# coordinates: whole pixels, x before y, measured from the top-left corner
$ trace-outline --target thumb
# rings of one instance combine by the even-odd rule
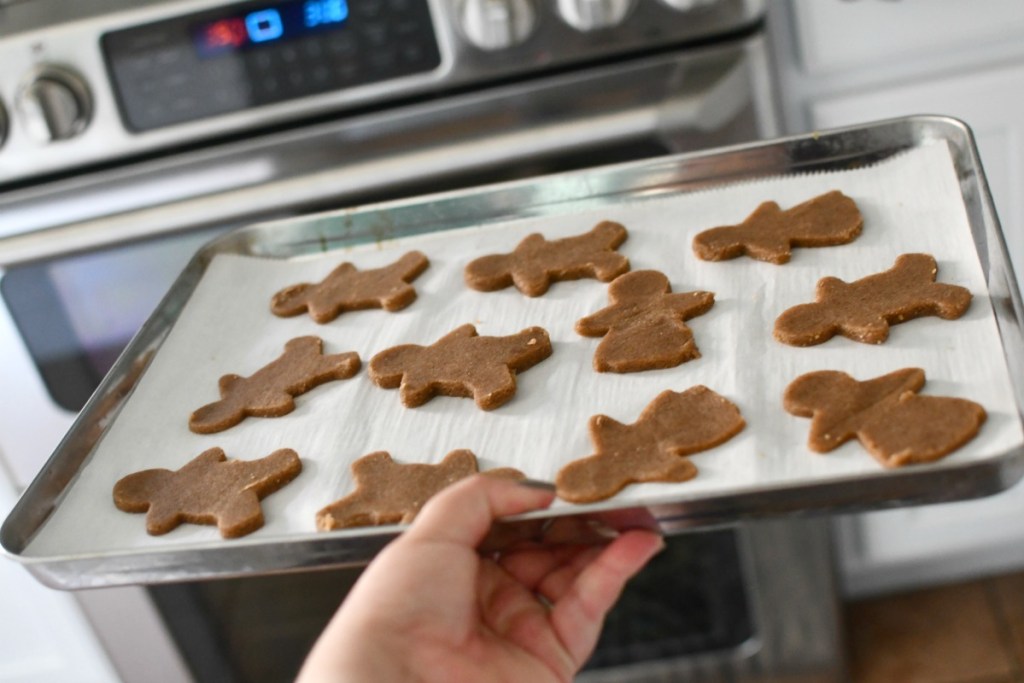
[[[411,527],[403,536],[411,541],[437,541],[453,543],[474,549],[485,539],[494,521],[499,518],[545,508],[554,500],[554,486],[537,486],[532,482],[525,484],[479,474],[460,481],[442,491],[428,501],[414,520]]]

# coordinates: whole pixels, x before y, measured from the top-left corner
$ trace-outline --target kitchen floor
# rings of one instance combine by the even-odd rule
[[[848,603],[846,607],[846,637],[850,649],[851,683],[1024,683],[1024,572]]]

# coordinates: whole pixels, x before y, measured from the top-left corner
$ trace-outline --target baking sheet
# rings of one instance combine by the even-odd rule
[[[629,424],[660,391],[704,384],[737,403],[749,426],[729,443],[692,457],[701,474],[689,483],[633,485],[609,501],[589,507],[555,503],[562,510],[647,506],[831,482],[855,482],[882,469],[855,441],[825,455],[812,454],[805,445],[810,421],[785,414],[780,401],[785,386],[802,372],[838,368],[862,380],[908,366],[924,367],[928,380],[922,394],[958,396],[980,402],[990,414],[978,437],[940,463],[914,467],[915,471],[946,468],[996,459],[1024,443],[1010,376],[949,149],[941,139],[865,169],[771,178],[691,193],[630,198],[612,206],[385,241],[311,257],[277,260],[216,254],[135,391],[41,529],[20,555],[24,558],[127,553],[221,543],[215,528],[184,525],[161,538],[145,535],[143,516],[116,511],[109,496],[115,481],[126,474],[151,467],[178,468],[207,448],[219,446],[232,458],[256,459],[282,447],[294,448],[304,460],[304,471],[294,482],[262,501],[267,525],[247,538],[251,541],[281,541],[315,532],[315,511],[352,491],[349,463],[368,452],[387,449],[399,462],[437,462],[451,449],[470,448],[484,467],[514,466],[536,479],[551,480],[562,465],[594,452],[587,430],[589,416],[602,413]],[[591,280],[555,284],[545,296],[530,300],[514,289],[485,294],[468,289],[461,278],[464,265],[477,255],[509,251],[531,231],[553,239],[583,232],[602,219],[623,222],[631,236],[618,250],[629,257],[633,270],[654,268],[668,274],[674,291],[709,290],[717,299],[710,312],[688,321],[703,357],[671,369],[623,375],[593,372],[590,359],[599,341],[573,332],[574,321],[607,305],[607,285]],[[894,326],[885,345],[869,346],[838,337],[818,347],[794,348],[775,342],[770,334],[776,317],[788,307],[813,300],[815,282],[828,274],[850,281],[890,268],[899,254],[929,252],[939,261],[939,281],[966,286],[975,296],[970,310],[958,321],[925,318]],[[365,366],[374,353],[399,343],[428,344],[467,321],[485,335],[505,335],[539,324],[551,334],[554,355],[519,376],[516,398],[495,411],[481,412],[471,400],[440,397],[415,410],[402,407],[396,390],[382,390],[370,382]],[[740,222],[762,201],[774,198],[784,209],[834,188],[854,197],[864,217],[864,233],[849,246],[795,250],[790,264],[777,266],[744,258],[716,263],[698,261],[689,245],[694,235],[705,228]],[[278,419],[249,418],[230,430],[214,435],[193,435],[186,426],[190,411],[217,398],[217,378],[226,373],[249,375],[281,354],[286,340],[308,333],[324,338],[326,352],[358,351],[365,368],[354,379],[326,384],[298,398],[296,411]],[[387,264],[414,247],[429,255],[431,267],[413,283],[420,296],[408,309],[392,314],[376,310],[346,313],[324,326],[305,316],[282,320],[268,313],[270,295],[288,284],[318,281],[345,259],[363,270]],[[326,538],[366,532],[338,531]]]

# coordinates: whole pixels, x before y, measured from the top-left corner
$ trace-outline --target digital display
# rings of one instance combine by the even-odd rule
[[[192,31],[193,41],[200,58],[209,58],[246,49],[255,46],[291,39],[312,33],[337,28],[345,23],[349,15],[347,0],[291,0],[251,11],[243,15],[222,18],[196,25]]]

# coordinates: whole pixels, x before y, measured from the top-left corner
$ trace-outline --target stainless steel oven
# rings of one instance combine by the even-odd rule
[[[40,468],[114,359],[198,246],[218,233],[253,221],[747,141],[777,134],[774,94],[764,43],[764,2],[754,0],[80,0],[0,0],[0,344],[5,378],[18,389],[0,396],[0,452],[17,485],[25,486]],[[670,537],[669,549],[628,589],[581,681],[839,681],[841,651],[827,530],[818,520],[744,523]],[[77,595],[122,679],[141,680],[160,657],[181,657],[188,665],[174,680],[257,682],[287,680],[359,571],[334,571],[83,592]],[[116,615],[126,609],[149,613],[163,626],[148,635],[149,652]]]

